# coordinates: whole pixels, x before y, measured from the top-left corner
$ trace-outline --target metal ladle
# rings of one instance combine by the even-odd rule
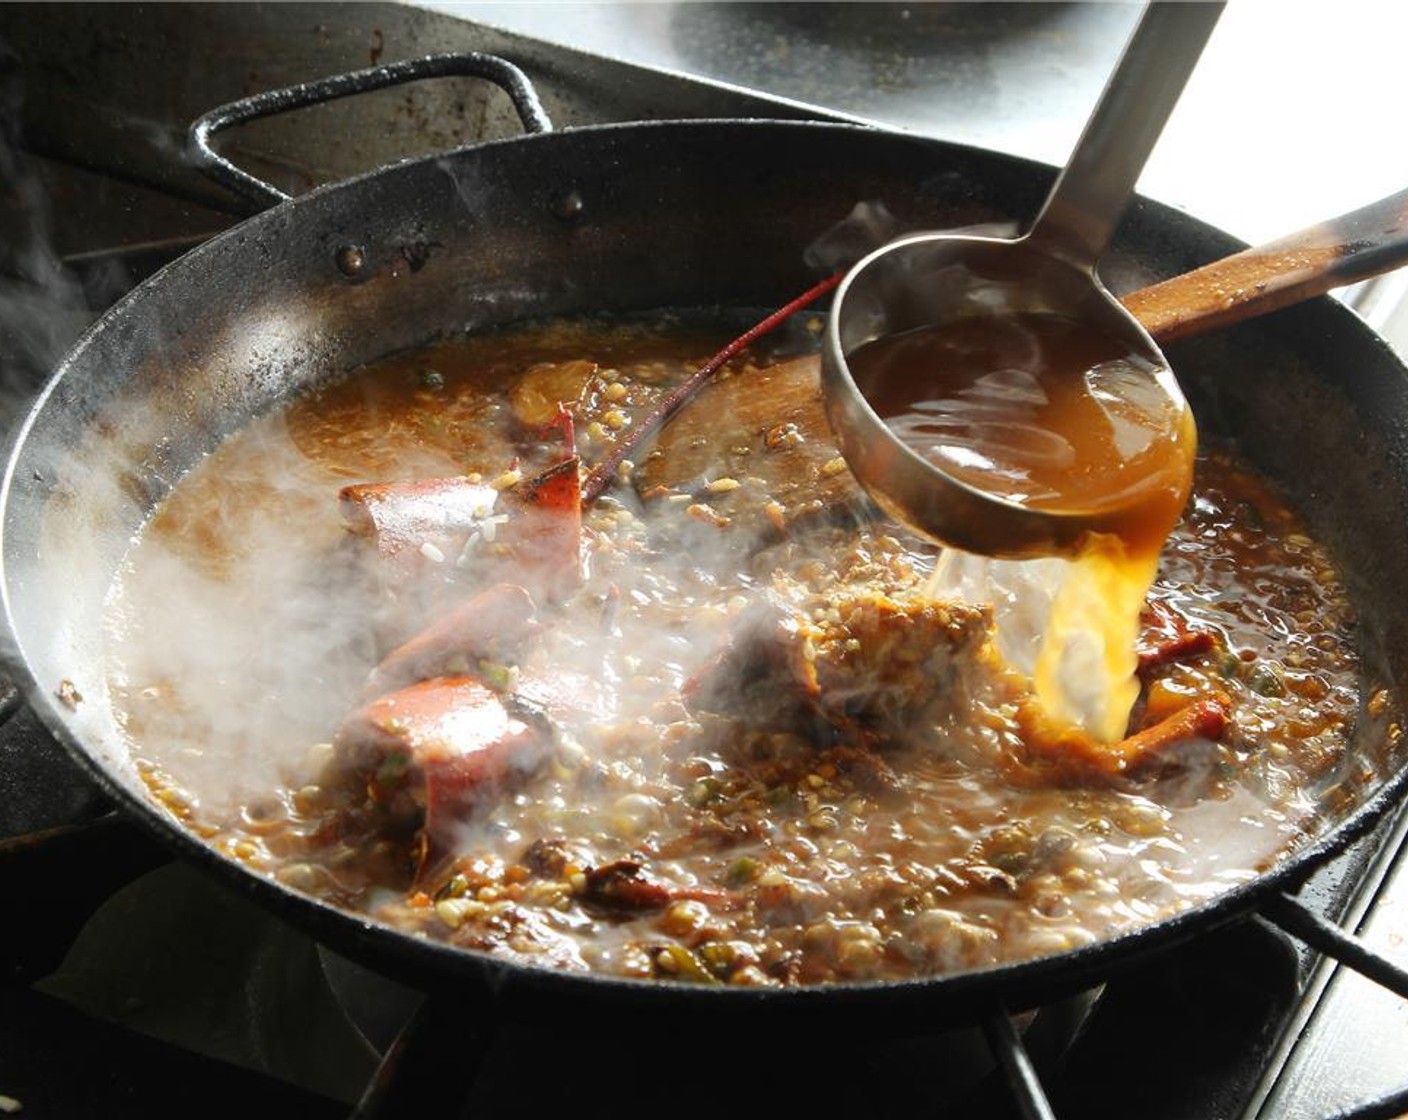
[[[860,260],[838,288],[827,326],[822,355],[822,382],[827,411],[841,450],[854,475],[889,514],[941,542],[974,553],[1007,558],[1074,554],[1092,531],[1106,531],[1128,512],[1125,507],[1036,508],[983,490],[953,475],[900,440],[859,390],[847,356],[872,340],[973,315],[1048,313],[1068,317],[1117,339],[1134,361],[1146,367],[1174,413],[1191,421],[1187,404],[1164,357],[1143,326],[1101,285],[1095,270],[1131,195],[1136,181],[1224,6],[1216,2],[1156,2],[1148,4],[1074,151],[1029,232],[1015,240],[926,232],[897,239]]]

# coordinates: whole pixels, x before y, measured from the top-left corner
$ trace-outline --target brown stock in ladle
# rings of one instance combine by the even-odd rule
[[[1408,264],[1408,190],[1404,190],[1347,213],[1218,260],[1200,268],[1122,296],[1119,301],[1154,342],[1161,345],[1255,318],[1358,282],[1382,275]],[[896,516],[915,524],[906,511],[884,502]],[[969,551],[980,552],[971,536],[965,538]],[[937,537],[931,525],[917,524],[917,528]],[[1040,544],[1026,554],[1055,550]],[[940,536],[941,543],[960,543]],[[1002,555],[1013,555],[1012,548],[1004,548]]]

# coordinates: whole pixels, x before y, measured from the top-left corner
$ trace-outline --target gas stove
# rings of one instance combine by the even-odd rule
[[[1401,992],[1408,865],[1408,817],[1391,818],[1312,878],[1299,895],[1305,913],[1250,919],[1212,931],[1109,976],[1101,987],[1024,1017],[953,1033],[897,1038],[861,1021],[849,1038],[717,1036],[706,1024],[605,1021],[588,1037],[499,1001],[473,1008],[403,986],[342,959],[170,854],[118,814],[9,688],[0,698],[0,877],[13,901],[0,937],[0,1109],[34,1117],[151,1116],[192,1101],[210,1115],[400,1116],[419,1106],[500,1115],[602,1101],[620,1113],[759,1114],[812,1109],[863,1116],[1306,1119],[1408,1113],[1408,1004],[1321,954],[1337,928],[1358,933]],[[441,12],[393,5],[155,5],[0,7],[0,188],[11,196],[0,220],[0,385],[7,429],[80,328],[161,264],[239,220],[241,207],[181,159],[184,126],[203,111],[249,93],[399,58],[464,48],[504,54],[531,73],[559,126],[657,118],[754,116],[877,120],[1060,163],[1136,13],[1126,5],[458,5]],[[511,127],[420,92],[349,102],[342,118],[253,125],[237,144],[267,174],[294,190]],[[918,101],[919,67],[941,68],[928,107]],[[1227,226],[1250,239],[1297,226],[1267,229]]]

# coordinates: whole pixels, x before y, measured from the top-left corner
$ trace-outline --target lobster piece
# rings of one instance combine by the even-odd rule
[[[1110,753],[1126,772],[1162,762],[1167,749],[1175,745],[1197,739],[1216,741],[1225,733],[1229,718],[1226,706],[1220,699],[1210,698],[1194,702],[1145,729],[1127,737],[1110,749]]]
[[[806,726],[807,719],[872,747],[902,743],[914,729],[961,705],[990,629],[990,614],[982,608],[919,597],[896,599],[869,590],[834,596],[823,622],[778,598],[767,595],[741,614],[719,650],[686,685],[682,697],[687,709],[736,716],[769,726]]]
[[[533,616],[533,600],[521,586],[501,583],[478,594],[390,654],[368,679],[368,702],[346,719],[334,739],[333,772],[323,778],[340,785],[350,776],[378,809],[390,832],[415,837],[419,880],[435,867],[453,839],[453,827],[535,772],[556,743],[571,741],[570,730],[615,716],[611,695],[594,677],[531,657],[525,666],[519,661],[542,630]]]
[[[343,723],[334,740],[333,767],[364,778],[368,797],[393,820],[420,818],[421,868],[425,868],[454,826],[504,786],[532,773],[546,759],[552,739],[544,722],[471,676],[437,677],[380,697],[357,710]]]
[[[530,595],[556,599],[580,582],[581,496],[579,461],[574,455],[523,481],[508,473],[490,485],[467,476],[356,484],[343,488],[338,495],[342,519],[350,534],[372,545],[379,586],[395,610],[387,615],[412,621],[391,637],[394,642],[404,640],[427,620],[461,599],[466,590],[505,580],[521,585]]]
[[[516,663],[529,639],[538,631],[533,598],[523,586],[500,582],[476,594],[391,651],[370,674],[365,691],[369,699],[417,681],[451,673],[485,673],[485,663],[500,666]]]

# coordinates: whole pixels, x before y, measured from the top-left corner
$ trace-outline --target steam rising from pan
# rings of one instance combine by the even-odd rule
[[[924,851],[914,866],[1012,883],[1008,894],[920,886],[908,939],[929,949],[920,969],[964,969],[1022,954],[1058,951],[1186,907],[1250,877],[1298,834],[1305,805],[1275,783],[1232,785],[1216,811],[1204,802],[1228,754],[1186,743],[1175,778],[1146,787],[1069,790],[991,780],[1022,755],[1011,729],[1012,684],[957,650],[928,649],[925,672],[947,683],[919,704],[893,687],[897,661],[857,664],[855,677],[834,676],[847,662],[825,648],[825,635],[866,623],[858,572],[878,573],[918,620],[933,553],[917,542],[867,534],[856,513],[796,526],[766,547],[743,531],[754,454],[731,435],[661,491],[658,463],[635,463],[635,485],[618,486],[587,515],[587,579],[580,592],[537,600],[538,638],[512,668],[515,689],[552,713],[556,731],[547,754],[514,758],[486,798],[435,836],[439,851],[423,887],[439,900],[429,910],[361,879],[396,837],[354,834],[325,848],[309,842],[328,824],[328,741],[345,714],[362,702],[361,687],[383,644],[365,608],[370,589],[346,551],[336,513],[336,488],[366,476],[339,463],[361,440],[320,423],[377,396],[374,377],[397,380],[427,408],[358,422],[401,425],[457,415],[448,398],[474,384],[494,395],[546,361],[589,355],[601,408],[644,392],[660,374],[649,358],[617,382],[621,361],[595,350],[597,335],[567,331],[526,338],[515,364],[497,365],[490,339],[409,355],[252,425],[188,476],[138,542],[111,604],[114,692],[136,753],[162,770],[154,786],[241,860],[300,889],[331,894],[394,924],[454,940],[478,936],[498,893],[518,882],[544,905],[525,909],[509,958],[634,974],[637,937],[666,938],[686,952],[691,935],[650,923],[593,924],[594,882],[624,884],[645,899],[664,888],[625,869],[643,859],[683,897],[669,922],[691,922],[728,883],[733,863],[776,859],[761,887],[821,945],[839,936],[812,908],[863,875],[849,868],[860,834],[901,835]],[[842,703],[824,718],[885,720],[914,811],[904,812],[862,788],[831,793],[825,751],[835,732],[787,748],[804,697],[791,652],[813,648]],[[506,452],[490,443],[472,463],[423,451],[391,472],[420,476],[473,468],[491,480]],[[999,633],[1003,658],[1018,666],[1031,659],[1043,625],[1040,608]],[[755,755],[781,749],[811,760],[799,781],[750,778]],[[732,832],[730,810],[775,790],[796,806]],[[846,968],[865,968],[880,928],[858,917]],[[1034,575],[1025,590],[1008,589],[1020,611],[1050,595],[1050,576]],[[717,436],[731,431],[723,392],[699,403]],[[737,712],[760,720],[761,737],[737,739]],[[565,845],[561,881],[540,841]],[[991,722],[976,724],[965,715],[968,699],[980,700]],[[776,851],[758,840],[771,828],[793,838]],[[464,895],[455,874],[491,893]],[[710,921],[734,920],[725,906]]]

